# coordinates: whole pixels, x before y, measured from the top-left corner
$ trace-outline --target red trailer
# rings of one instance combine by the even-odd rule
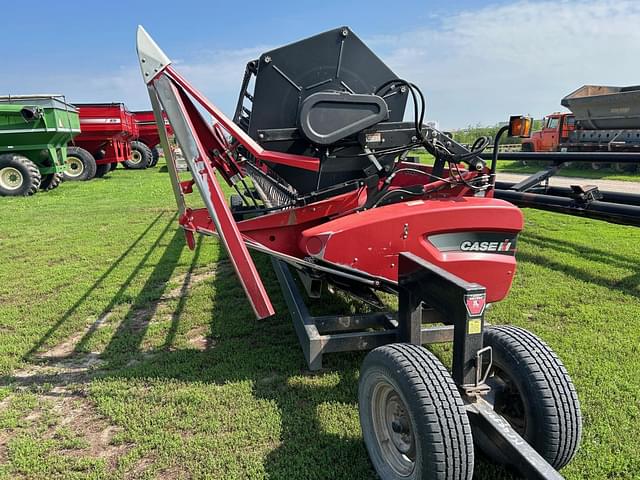
[[[66,180],[89,180],[95,177],[102,177],[119,163],[131,160],[132,156],[129,141],[138,136],[138,128],[132,114],[123,103],[87,103],[85,104],[75,104],[79,111],[81,132],[72,142],[68,149],[67,160],[67,169],[64,175]]]
[[[143,157],[147,160],[148,166],[155,166],[159,158],[159,150],[160,138],[153,111],[137,111],[133,112],[135,120],[138,126],[139,132],[137,139],[131,143],[132,152],[139,151]],[[170,126],[165,117],[165,125],[169,135],[173,134]]]

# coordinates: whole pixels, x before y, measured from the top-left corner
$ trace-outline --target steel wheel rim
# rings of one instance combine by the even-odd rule
[[[24,178],[22,174],[18,169],[11,167],[6,167],[0,170],[0,186],[5,189],[11,191],[17,190],[21,187],[24,182]]]
[[[405,404],[400,396],[392,385],[385,381],[379,381],[372,391],[371,408],[375,437],[383,460],[397,475],[408,477],[415,470],[416,446],[413,424]]]
[[[66,161],[67,165],[66,172],[67,176],[74,178],[79,177],[84,171],[84,165],[81,160],[75,157],[67,157]]]
[[[131,157],[131,162],[135,164],[139,164],[142,160],[142,154],[138,151],[133,149]]]

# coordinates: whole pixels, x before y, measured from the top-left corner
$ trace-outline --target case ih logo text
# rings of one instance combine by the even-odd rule
[[[503,240],[505,241],[500,242],[478,241],[465,241],[461,243],[460,248],[462,251],[493,252],[506,252],[511,251],[512,241],[508,239]]]

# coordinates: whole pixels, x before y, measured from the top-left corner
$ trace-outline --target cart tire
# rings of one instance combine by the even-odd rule
[[[73,146],[71,147],[67,147],[67,160],[66,158],[67,167],[63,175],[65,180],[70,181],[85,181],[90,180],[95,177],[97,167],[95,159],[92,154],[83,148]]]
[[[40,185],[40,189],[44,191],[50,191],[58,187],[63,181],[63,173],[54,173],[43,176]]]
[[[366,357],[361,368],[358,393],[360,421],[365,444],[374,467],[381,479],[422,479],[455,480],[471,479],[473,474],[474,454],[471,428],[459,393],[448,371],[434,355],[423,347],[409,344],[390,344],[371,351]],[[388,440],[381,441],[381,436]]]
[[[582,427],[582,417],[577,393],[566,369],[559,358],[545,342],[527,330],[512,326],[496,326],[485,329],[483,345],[492,347],[493,361],[492,376],[486,381],[496,393],[493,399],[494,407],[531,446],[556,469],[562,468],[573,458],[580,444]],[[478,447],[488,456],[499,463],[508,464],[508,459],[479,432],[473,432]]]
[[[9,153],[0,155],[0,196],[30,196],[36,193],[41,183],[41,175],[36,164],[24,156],[16,154]]]
[[[155,167],[157,164],[159,160],[160,154],[157,146],[154,146],[151,150],[152,156],[152,160],[150,164],[151,167]]]
[[[141,142],[137,141],[130,142],[131,150],[131,159],[127,160],[123,162],[124,167],[128,169],[143,169],[147,168],[152,160],[152,153],[150,148],[145,144]]]
[[[111,164],[107,163],[108,164],[103,164],[97,165],[96,170],[95,178],[100,178],[104,177],[107,173],[111,171]]]

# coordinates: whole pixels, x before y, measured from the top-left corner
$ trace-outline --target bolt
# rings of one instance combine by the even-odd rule
[[[349,32],[348,33],[348,29],[344,28],[346,29],[343,29],[341,33],[343,37],[347,37]]]
[[[145,58],[141,58],[141,62],[144,63],[146,62],[146,59]]]
[[[259,138],[264,139],[265,137],[264,133],[259,133]]]
[[[400,89],[401,93],[405,93],[407,91],[407,87],[403,85]]]
[[[272,59],[271,58],[270,56],[265,56],[264,58],[264,62],[266,63],[270,63]]]

